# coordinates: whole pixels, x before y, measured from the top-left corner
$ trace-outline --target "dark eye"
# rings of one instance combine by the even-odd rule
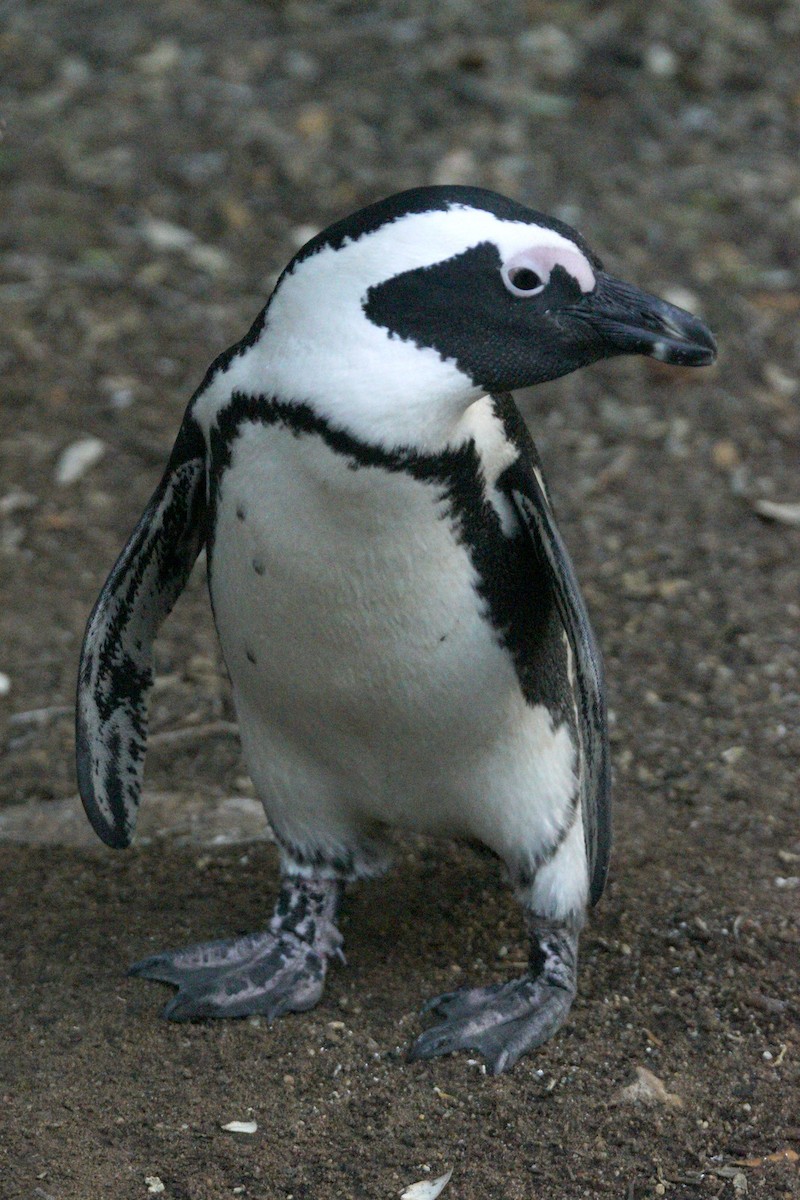
[[[534,247],[520,252],[504,265],[501,272],[504,284],[511,293],[518,298],[527,299],[540,294],[548,284],[550,273],[550,262],[540,263],[543,253]]]
[[[519,292],[530,292],[543,286],[543,281],[535,271],[528,267],[519,267],[510,271],[508,276],[509,280]]]

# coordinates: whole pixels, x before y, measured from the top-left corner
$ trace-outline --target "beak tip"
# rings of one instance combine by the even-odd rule
[[[704,329],[702,338],[685,339],[680,341],[664,338],[654,340],[649,351],[651,357],[661,362],[681,366],[703,367],[713,364],[717,357],[717,347],[716,342],[708,330]]]
[[[701,319],[681,308],[628,284],[601,273],[600,282],[600,310],[595,319],[597,328],[605,338],[609,354],[641,354],[666,364],[693,367],[710,366],[717,358],[717,345],[712,333]]]

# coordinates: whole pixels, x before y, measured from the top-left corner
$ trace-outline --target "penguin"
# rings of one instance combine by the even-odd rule
[[[244,757],[280,849],[280,886],[273,916],[260,932],[152,955],[131,967],[132,974],[178,987],[162,1015],[172,1020],[300,1013],[320,1000],[329,961],[344,957],[337,919],[345,884],[378,876],[387,868],[389,828],[480,843],[502,861],[521,908],[530,948],[528,970],[518,979],[452,991],[427,1002],[432,1020],[408,1051],[412,1061],[467,1050],[481,1054],[494,1074],[508,1069],[562,1026],[576,993],[578,939],[588,911],[603,894],[611,842],[609,756],[602,662],[570,558],[558,530],[535,446],[512,394],[610,356],[636,353],[683,366],[709,365],[717,354],[713,335],[697,317],[612,276],[576,230],[519,203],[475,186],[418,187],[372,204],[314,236],[293,258],[246,336],[214,360],[186,409],[165,473],[98,597],[83,640],[77,696],[77,772],[84,808],[98,836],[111,847],[126,847],[134,832],[145,754],[153,640],[205,545],[211,605],[233,691]]]

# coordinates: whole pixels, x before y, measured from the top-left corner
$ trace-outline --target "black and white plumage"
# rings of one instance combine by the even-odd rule
[[[125,847],[133,834],[143,766],[153,638],[206,542],[212,607],[232,683],[246,761],[282,850],[282,890],[274,918],[261,935],[153,956],[133,971],[180,987],[165,1014],[177,1018],[300,1011],[320,998],[328,957],[342,951],[336,920],[343,882],[380,873],[386,862],[383,832],[389,826],[481,841],[504,861],[523,908],[531,942],[531,970],[519,981],[442,996],[428,1006],[443,1019],[414,1043],[412,1058],[477,1048],[499,1072],[559,1028],[574,996],[578,935],[587,906],[602,895],[610,847],[609,765],[601,662],[571,563],[557,530],[534,445],[509,393],[609,356],[634,352],[693,366],[713,361],[714,340],[698,319],[607,275],[579,235],[563,224],[480,188],[420,188],[375,204],[319,234],[292,260],[248,335],[213,363],[186,412],[166,473],[98,599],[84,641],[78,693],[78,776],[86,811],[101,839]]]

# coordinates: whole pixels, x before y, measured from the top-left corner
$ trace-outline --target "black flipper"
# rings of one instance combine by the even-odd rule
[[[85,810],[99,838],[116,849],[131,844],[140,795],[147,734],[147,700],[152,681],[152,646],[155,634],[183,589],[206,536],[206,446],[199,427],[187,411],[163,477],[103,587],[89,619],[81,653],[76,710],[76,750],[78,785]]]
[[[593,633],[571,560],[559,533],[539,468],[535,447],[515,407],[512,417],[502,398],[498,398],[508,432],[520,450],[519,458],[501,474],[497,485],[510,501],[522,524],[528,530],[538,557],[547,567],[559,613],[572,652],[578,705],[580,760],[580,795],[590,883],[590,899],[593,906],[601,898],[607,875],[611,844],[611,782],[605,695],[602,661]]]

